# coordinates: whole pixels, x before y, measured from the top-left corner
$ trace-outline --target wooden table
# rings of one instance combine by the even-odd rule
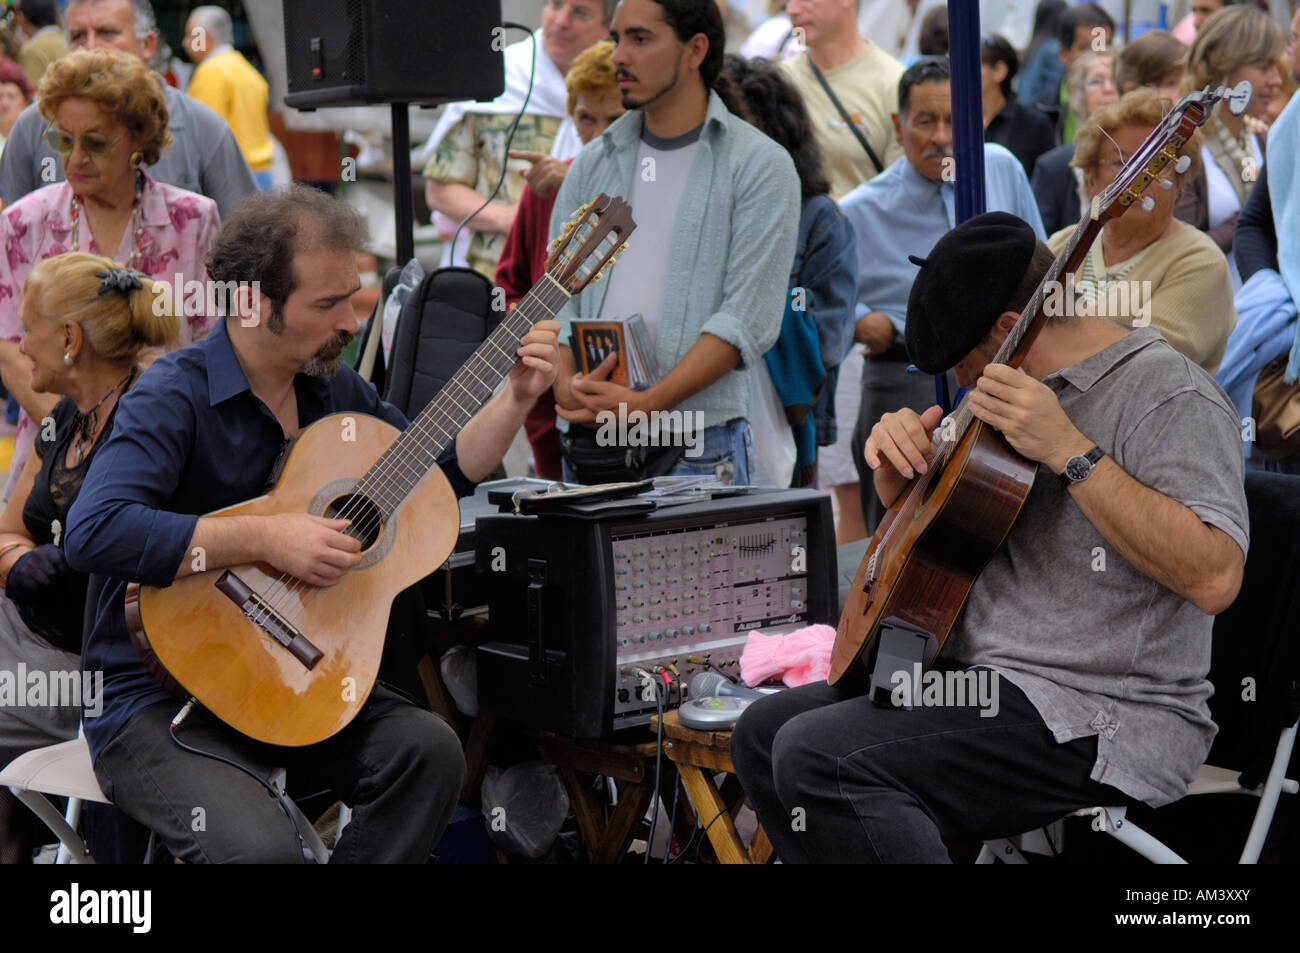
[[[681,779],[699,820],[707,829],[707,834],[720,861],[726,864],[767,863],[773,857],[773,847],[760,825],[748,846],[742,843],[734,823],[734,816],[744,801],[740,797],[730,810],[715,783],[713,775],[718,772],[735,773],[729,751],[731,731],[706,731],[689,728],[681,724],[678,712],[672,711],[664,716],[664,753],[677,765]],[[650,728],[657,731],[658,716],[652,716]]]

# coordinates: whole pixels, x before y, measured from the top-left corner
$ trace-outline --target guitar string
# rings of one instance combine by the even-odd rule
[[[458,371],[415,422],[393,444],[351,491],[353,496],[335,518],[354,519],[365,505],[362,501],[371,495],[361,492],[368,480],[375,484],[373,494],[380,500],[370,500],[373,508],[368,507],[372,520],[345,528],[344,532],[363,541],[374,528],[373,516],[377,510],[387,507],[395,509],[386,496],[403,480],[414,483],[410,478],[422,466],[421,459],[415,455],[427,456],[427,451],[419,443],[420,438],[431,436],[426,430],[425,424],[435,423],[433,419],[440,413],[454,418],[446,404],[449,399],[464,413],[464,409],[452,394],[454,384],[474,396],[459,379],[462,374]],[[260,625],[272,614],[288,617],[283,605],[302,584],[288,573],[283,573],[266,590],[254,622]],[[524,331],[529,326],[513,319],[518,313],[521,317],[528,312],[527,299],[531,295],[539,300],[552,317],[556,308],[552,308],[549,302],[530,291],[521,305],[501,324],[502,337],[509,337],[515,325],[523,325]],[[497,370],[484,356],[485,346],[491,342],[496,351],[505,354],[492,340],[495,333],[480,345],[465,363],[468,367],[477,356],[487,368]],[[447,435],[444,429],[440,435],[446,440]],[[442,450],[434,452],[434,461]],[[413,435],[404,441],[407,433]]]
[[[431,403],[401,435],[352,490],[352,497],[335,518],[352,519],[365,509],[364,522],[347,527],[344,532],[363,541],[385,520],[384,508],[391,515],[477,410],[468,410],[457,400],[454,385],[471,406],[486,402],[496,391],[474,372],[473,361],[477,358],[481,363],[478,372],[506,376],[518,361],[517,356],[502,348],[496,338],[514,338],[516,345],[536,319],[516,320],[528,316],[530,297],[545,310],[547,319],[552,318],[570,295],[548,271],[542,276],[550,281],[543,293],[533,288],[496,331],[480,345]],[[283,573],[267,589],[255,621],[260,625],[273,613],[285,619],[297,614],[285,612],[285,602],[306,584],[287,573]],[[441,415],[455,421],[456,417],[446,405],[453,403],[463,416],[450,433],[434,419]],[[480,397],[462,378],[464,374],[474,378],[487,392]],[[431,452],[421,441],[436,434],[444,444]],[[362,492],[368,483],[372,486],[371,493]],[[397,492],[404,482],[406,489]],[[380,500],[369,499],[372,494]]]
[[[495,331],[471,356],[430,405],[380,458],[352,490],[352,497],[334,518],[354,519],[363,508],[369,509],[367,522],[348,526],[342,531],[362,541],[375,529],[374,517],[383,507],[397,508],[386,496],[403,480],[409,483],[408,492],[423,474],[416,472],[423,466],[425,473],[429,467],[415,454],[428,455],[418,439],[430,436],[425,427],[439,413],[455,418],[445,404],[450,399],[464,414],[464,409],[451,393],[453,383],[472,396],[473,392],[458,378],[477,356],[488,369],[499,370],[485,359],[485,347],[490,341],[499,353],[506,353],[492,341]],[[261,625],[272,613],[286,619],[297,614],[285,612],[285,603],[304,583],[287,573],[283,573],[266,588],[253,622]],[[504,338],[511,336],[513,327],[524,323],[514,320],[515,314],[526,315],[529,295],[536,297],[553,316],[554,311],[549,302],[530,291],[523,301],[498,329]],[[362,490],[368,480],[372,480],[377,501],[371,499],[369,508],[363,501],[371,496]],[[433,456],[434,462],[442,451],[438,449]],[[442,429],[441,435],[445,441],[448,435]],[[512,334],[518,339],[523,334]],[[406,434],[412,435],[405,443]],[[523,325],[524,334],[529,325]]]

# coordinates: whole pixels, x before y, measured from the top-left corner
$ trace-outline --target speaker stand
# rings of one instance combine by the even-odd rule
[[[414,257],[414,235],[411,164],[411,152],[408,103],[391,103],[392,117],[393,165],[396,233],[396,266],[400,269]]]

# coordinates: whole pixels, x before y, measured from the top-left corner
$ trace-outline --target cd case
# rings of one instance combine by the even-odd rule
[[[643,390],[658,382],[661,376],[648,330],[640,313],[627,318],[595,321],[574,320],[572,325],[571,342],[577,368],[585,375],[591,373],[612,352],[617,354],[617,363],[607,378],[611,381],[635,390]]]

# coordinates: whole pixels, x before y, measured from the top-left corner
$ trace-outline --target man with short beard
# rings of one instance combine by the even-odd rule
[[[724,37],[721,15],[712,0],[621,0],[611,25],[612,61],[626,112],[580,152],[556,198],[550,232],[556,236],[577,207],[599,192],[626,196],[639,227],[606,280],[574,297],[560,312],[561,320],[586,320],[643,317],[663,378],[640,392],[608,380],[613,356],[586,375],[575,374],[572,353],[565,347],[555,393],[558,414],[571,424],[594,427],[602,416],[644,413],[654,422],[664,412],[680,411],[682,430],[658,434],[660,446],[696,448],[670,472],[709,475],[727,484],[750,482],[750,371],[778,338],[800,217],[800,183],[788,153],[734,113],[743,110],[722,73]],[[689,433],[697,420],[703,421],[703,440]]]
[[[341,366],[342,350],[357,328],[349,300],[360,288],[354,257],[365,237],[364,223],[351,207],[316,190],[298,186],[261,195],[241,206],[214,242],[207,265],[212,278],[238,288],[206,339],[158,360],[117,408],[114,434],[96,455],[68,521],[65,544],[68,563],[100,577],[102,585],[83,651],[86,669],[105,672],[102,715],[85,721],[85,733],[100,784],[119,809],[156,832],[173,856],[188,862],[302,862],[294,827],[262,786],[231,765],[288,767],[290,790],[330,790],[355,811],[332,856],[344,862],[426,862],[456,804],[465,771],[459,739],[444,721],[378,685],[356,717],[333,737],[301,748],[278,748],[253,741],[199,710],[184,725],[197,746],[228,759],[225,763],[181,750],[167,732],[179,704],[141,662],[127,632],[122,600],[129,580],[163,587],[192,572],[259,562],[314,587],[333,586],[361,562],[361,542],[343,532],[349,522],[301,513],[204,516],[260,494],[289,440],[326,415],[343,411],[374,415],[404,430],[408,421],[350,368]],[[497,465],[536,397],[551,386],[555,372],[555,322],[539,322],[523,339],[507,384],[468,422],[438,464],[458,496],[464,496]],[[207,823],[192,830],[191,813],[200,806]]]
[[[909,357],[903,342],[907,299],[918,269],[908,256],[923,254],[956,223],[954,179],[958,171],[952,152],[950,69],[947,57],[926,57],[909,67],[899,82],[898,112],[892,115],[894,130],[905,155],[879,176],[851,191],[840,204],[855,230],[859,260],[859,284],[855,341],[865,346],[866,366],[853,368],[854,358],[846,358],[840,373],[862,372],[861,400],[850,447],[861,448],[872,425],[885,413],[906,406],[922,411],[936,401],[932,377],[908,374]],[[985,145],[986,209],[1009,212],[1028,222],[1040,239],[1044,237],[1037,206],[1022,167],[1012,154],[994,143]],[[871,533],[884,511],[874,492],[860,452],[851,453],[860,477],[859,488],[866,530]]]

